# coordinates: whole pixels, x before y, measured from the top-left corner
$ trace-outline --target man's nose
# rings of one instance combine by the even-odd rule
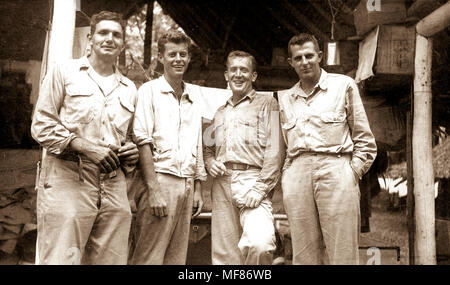
[[[240,69],[237,69],[235,75],[238,76],[242,76],[242,73]]]
[[[106,36],[106,40],[111,41],[112,41],[113,37],[112,33],[107,33]]]
[[[307,58],[306,57],[302,57],[301,62],[301,64],[307,64],[308,62]]]
[[[175,57],[175,60],[179,61],[180,59],[181,61],[181,57],[179,53],[177,53]]]

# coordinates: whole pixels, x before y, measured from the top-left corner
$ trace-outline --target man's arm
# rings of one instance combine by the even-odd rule
[[[375,139],[371,131],[364,107],[361,100],[358,88],[353,79],[351,81],[347,89],[346,98],[347,120],[354,146],[352,155],[351,166],[359,179],[368,171],[376,156],[377,150]]]
[[[268,105],[265,125],[267,137],[266,149],[265,149],[263,165],[261,171],[255,184],[246,196],[246,206],[252,208],[257,207],[260,203],[275,186],[280,177],[280,171],[285,155],[285,146],[280,123],[279,108],[277,101],[273,98]]]
[[[63,126],[59,114],[65,96],[64,81],[64,77],[61,65],[59,64],[55,64],[53,68],[47,73],[40,88],[39,97],[34,112],[31,127],[31,132],[32,136],[42,147],[46,148],[48,152],[57,155],[63,153],[66,148],[76,136]]]
[[[203,154],[205,166],[209,174],[213,177],[224,175],[227,169],[223,163],[216,160],[215,157],[216,149],[216,144],[221,143],[217,141],[217,136],[214,132],[214,125],[214,119],[205,125],[205,134],[203,138]],[[214,134],[214,140],[212,137]]]

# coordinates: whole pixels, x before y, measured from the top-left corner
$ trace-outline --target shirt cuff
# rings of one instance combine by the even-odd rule
[[[254,186],[250,189],[260,194],[265,198],[270,190],[266,184],[261,182],[256,182]]]
[[[146,144],[152,144],[153,142],[154,141],[150,138],[136,138],[136,145],[138,146],[142,146]]]
[[[355,156],[353,156],[350,165],[353,170],[357,175],[360,180],[362,179],[363,173],[363,169],[364,165],[363,161],[359,158]]]

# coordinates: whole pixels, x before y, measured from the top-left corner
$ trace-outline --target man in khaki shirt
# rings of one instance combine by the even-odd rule
[[[358,244],[360,227],[359,190],[358,181],[370,167],[376,156],[376,144],[356,85],[353,79],[344,75],[329,73],[320,68],[322,53],[314,36],[307,34],[300,34],[292,38],[288,44],[289,64],[295,69],[300,81],[290,89],[279,92],[279,99],[283,134],[287,147],[287,155],[282,176],[282,186],[284,206],[289,219],[292,238],[293,264],[358,264]]]
[[[157,79],[148,82],[139,87],[134,126],[134,132],[140,155],[140,169],[142,173],[143,182],[137,191],[137,211],[135,233],[135,246],[130,253],[130,264],[150,264],[181,265],[186,263],[191,218],[197,216],[201,211],[203,204],[201,189],[201,181],[206,181],[206,173],[203,162],[201,109],[199,89],[181,80],[189,65],[191,41],[182,32],[170,31],[158,39],[159,52],[158,57],[164,66],[164,74]]]
[[[115,65],[116,60],[123,48],[126,23],[118,13],[103,11],[92,16],[89,42],[92,51],[89,56],[56,64],[47,74],[41,87],[31,127],[32,136],[44,149],[41,171],[37,188],[37,243],[36,264],[127,264],[127,249],[131,218],[130,206],[128,201],[125,174],[138,160],[138,151],[136,145],[127,139],[127,131],[131,125],[136,97],[136,88],[134,83],[121,74]]]
[[[211,126],[214,130],[214,141],[204,140],[205,148],[204,153],[207,170],[214,178],[212,189],[212,223],[211,227],[212,243],[212,263],[216,265],[271,264],[275,245],[274,219],[272,214],[271,191],[275,186],[280,176],[280,170],[284,155],[284,146],[279,124],[279,109],[277,101],[270,95],[259,94],[254,90],[252,85],[257,76],[256,69],[256,62],[253,56],[245,52],[235,51],[230,53],[227,59],[227,69],[225,73],[225,77],[232,91],[233,95],[216,113]]]

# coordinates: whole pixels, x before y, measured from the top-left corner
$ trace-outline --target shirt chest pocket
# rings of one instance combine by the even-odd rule
[[[239,139],[241,143],[243,143],[247,145],[256,145],[258,142],[261,143],[261,138],[258,137],[258,127],[259,129],[258,123],[258,119],[256,118],[247,118],[243,117],[245,118],[240,118],[238,121],[236,133],[239,134],[238,140]],[[265,139],[264,141],[264,146],[265,144]]]
[[[64,101],[65,112],[61,114],[62,121],[69,123],[86,124],[90,123],[93,119],[95,115],[95,104],[96,104],[93,91],[86,89],[81,86],[73,85],[69,85],[65,87],[66,95]]]
[[[325,112],[320,115],[320,121],[322,125],[320,131],[321,136],[327,144],[332,145],[338,145],[342,143],[346,136],[348,128],[346,121],[346,116],[345,112]]]
[[[134,106],[127,97],[128,94],[124,93],[120,93],[118,97],[118,102],[111,110],[115,113],[111,114],[113,118],[114,125],[119,133],[123,136],[125,136],[131,119],[133,115],[135,110]]]

